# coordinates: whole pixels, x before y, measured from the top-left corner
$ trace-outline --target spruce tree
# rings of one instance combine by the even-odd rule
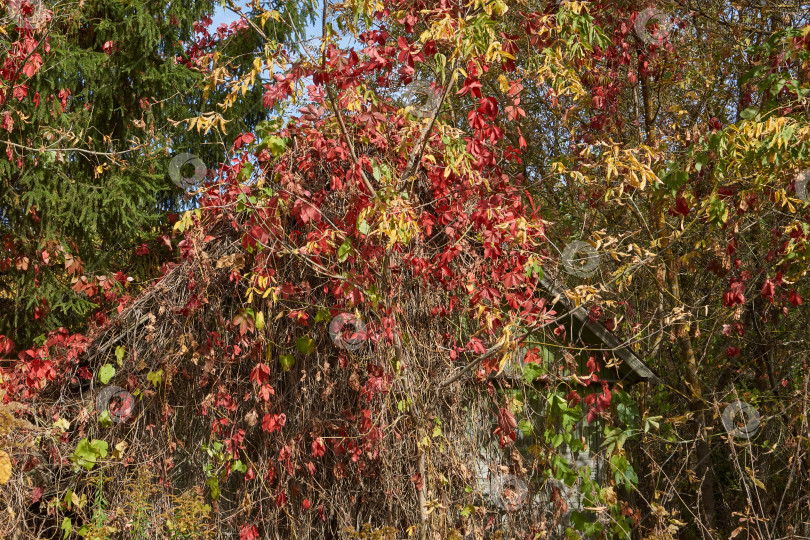
[[[235,136],[266,117],[261,101],[261,78],[248,91],[256,99],[242,100],[224,116],[231,124],[243,129],[203,134],[187,130],[184,121],[223,99],[216,91],[204,97],[200,83],[211,62],[205,55],[226,48],[249,51],[265,44],[248,26],[230,36],[203,28],[214,8],[213,0],[188,0],[166,3],[161,0],[94,0],[55,5],[29,0],[8,5],[0,38],[4,65],[0,71],[0,233],[5,251],[0,258],[0,332],[21,345],[59,325],[75,330],[103,303],[104,281],[97,278],[119,270],[134,276],[136,284],[155,274],[161,257],[169,254],[169,247],[153,241],[167,229],[167,212],[181,208],[185,195],[166,174],[173,154],[192,151],[210,168],[223,159]],[[311,9],[292,3],[270,2],[276,10],[299,23],[312,15]],[[269,20],[254,22],[281,43],[292,33],[285,23]],[[250,68],[237,63],[229,66],[234,77]],[[109,278],[111,292],[122,287]],[[116,295],[107,294],[108,305]]]

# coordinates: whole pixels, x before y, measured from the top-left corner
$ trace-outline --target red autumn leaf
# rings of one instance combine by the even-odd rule
[[[239,536],[240,540],[253,540],[259,538],[258,528],[254,525],[249,526],[247,525],[241,525],[239,531]]]
[[[8,112],[4,112],[2,120],[0,123],[0,127],[8,132],[12,131],[14,124],[14,120]]]
[[[287,500],[286,492],[284,491],[279,491],[279,492],[276,497],[275,501],[277,506],[280,507],[284,506],[286,504]]]
[[[274,390],[272,386],[268,384],[261,385],[259,392],[259,396],[263,401],[268,402],[271,395],[275,395]]]
[[[723,295],[722,301],[725,306],[732,307],[735,305],[741,305],[745,302],[744,289],[744,283],[739,278],[731,278],[729,288]]]
[[[262,424],[262,429],[267,432],[272,433],[276,431],[280,431],[286,422],[286,415],[282,413],[283,414],[266,414],[263,419]]]
[[[516,441],[516,434],[515,429],[517,425],[516,419],[509,409],[501,406],[498,411],[498,423],[499,427],[495,429],[495,434],[498,434],[500,439],[499,443],[502,448],[508,444],[508,439],[512,441]]]
[[[19,85],[15,87],[12,93],[13,97],[19,101],[21,101],[27,96],[28,92],[28,85]]]
[[[796,307],[802,304],[802,299],[795,289],[793,289],[789,292],[788,297],[788,301],[795,307]]]
[[[234,317],[233,322],[234,326],[238,326],[240,335],[243,336],[249,331],[252,333],[255,328],[253,319],[248,313],[243,311],[239,313]]]
[[[321,437],[317,437],[312,443],[312,450],[314,457],[318,458],[323,456],[325,454],[326,448]]]
[[[302,224],[305,224],[311,222],[315,223],[320,222],[321,214],[319,210],[309,202],[299,198],[295,202],[291,213],[298,218]]]
[[[683,197],[677,197],[674,212],[681,215],[685,216],[689,214],[690,208],[685,198]]]
[[[269,378],[271,371],[268,365],[262,363],[258,363],[253,369],[250,374],[250,381],[260,385],[264,385],[269,383]]]
[[[761,291],[761,295],[764,299],[769,299],[772,303],[775,291],[775,285],[773,280],[769,278],[765,282],[763,286]]]
[[[410,479],[414,484],[417,491],[419,491],[422,489],[423,481],[421,474],[418,472],[413,475]]]
[[[13,351],[14,347],[14,342],[10,339],[3,335],[0,335],[0,353],[7,355]]]
[[[243,245],[246,247],[257,248],[257,242],[261,245],[267,245],[269,238],[268,232],[260,225],[253,225],[243,240]]]
[[[42,57],[39,54],[35,53],[29,57],[29,59],[23,69],[23,73],[29,78],[34,76],[39,70],[43,63]],[[64,103],[63,106],[64,109]]]

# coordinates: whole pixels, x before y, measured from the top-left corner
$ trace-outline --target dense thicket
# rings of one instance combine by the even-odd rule
[[[189,121],[157,146],[196,153],[229,114],[253,119],[225,125],[220,158],[229,164],[160,240],[170,257],[146,288],[123,297],[118,289],[82,333],[55,329],[44,344],[3,341],[2,399],[0,470],[3,500],[15,511],[6,529],[15,534],[197,538],[401,538],[797,538],[810,535],[808,435],[808,315],[810,135],[810,29],[806,2],[708,2],[651,6],[635,2],[396,0],[386,3],[324,3],[318,41],[300,51],[281,46],[264,24],[275,20],[281,34],[306,41],[300,22],[269,6],[255,7],[237,44],[199,73],[204,102],[184,93],[175,104],[200,103],[171,119]],[[544,280],[554,281],[567,297],[644,360],[661,379],[631,387],[616,378],[616,350],[579,340],[555,309]],[[261,89],[262,109],[288,114],[261,122],[249,90],[266,68],[274,74]],[[750,433],[721,419],[737,405],[758,411]],[[338,334],[345,320],[365,321],[361,335]],[[220,68],[230,60],[242,68],[231,78]]]

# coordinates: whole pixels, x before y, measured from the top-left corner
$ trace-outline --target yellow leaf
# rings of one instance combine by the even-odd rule
[[[120,459],[124,454],[128,446],[128,443],[124,441],[121,441],[114,446],[114,450],[112,453],[112,457],[115,459]]]
[[[512,356],[510,352],[505,353],[499,362],[498,370],[497,374],[500,375],[502,372],[508,361],[511,357]]]
[[[510,85],[509,87],[509,82],[505,75],[501,74],[498,78],[499,85],[501,90],[503,93],[507,93],[509,91]]]
[[[264,315],[262,311],[259,311],[256,316],[255,326],[256,330],[260,331],[264,329],[265,325]]]
[[[0,485],[5,485],[11,477],[11,461],[9,455],[4,451],[0,451]]]

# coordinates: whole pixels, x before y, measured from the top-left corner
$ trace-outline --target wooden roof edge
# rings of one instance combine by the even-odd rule
[[[662,384],[661,380],[654,371],[625,344],[624,344],[600,322],[591,322],[583,306],[574,309],[564,292],[557,288],[553,282],[544,276],[540,283],[543,288],[555,297],[556,301],[567,307],[577,319],[598,337],[604,343],[613,350],[628,367],[637,375],[639,379],[648,381],[653,384]]]

